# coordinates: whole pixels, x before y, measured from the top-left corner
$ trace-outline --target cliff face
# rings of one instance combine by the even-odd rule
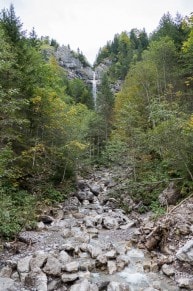
[[[66,70],[68,78],[70,79],[79,78],[83,80],[87,83],[90,83],[93,78],[93,71],[91,67],[83,65],[83,64],[68,46],[64,46],[59,47],[58,48],[54,54],[60,66],[64,68]]]
[[[69,46],[63,46],[65,45],[58,47],[54,54],[60,66],[64,68],[67,73],[67,77],[70,79],[76,79],[74,78],[82,79],[86,84],[93,85],[93,82],[96,82],[96,86],[98,87],[102,78],[103,74],[108,72],[112,64],[111,60],[107,58],[103,60],[100,64],[93,69],[92,67],[86,64],[81,62],[77,54],[70,49]],[[121,88],[122,82],[122,80],[118,80],[112,84],[111,85],[112,92],[114,93],[118,92]]]

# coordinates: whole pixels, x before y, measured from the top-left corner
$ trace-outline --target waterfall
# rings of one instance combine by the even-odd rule
[[[96,107],[96,103],[97,91],[97,84],[95,72],[93,72],[92,87],[92,93],[95,107]]]

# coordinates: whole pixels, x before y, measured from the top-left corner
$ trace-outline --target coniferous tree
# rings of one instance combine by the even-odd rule
[[[107,74],[104,74],[102,78],[101,83],[98,90],[97,98],[96,103],[97,111],[102,117],[104,121],[105,133],[105,139],[107,142],[107,139],[110,133],[112,121],[112,117],[114,101],[114,97],[110,87],[110,85]]]

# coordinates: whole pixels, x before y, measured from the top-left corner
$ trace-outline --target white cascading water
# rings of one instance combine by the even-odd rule
[[[93,72],[92,88],[92,93],[95,107],[96,107],[96,103],[97,91],[97,84],[95,72]]]

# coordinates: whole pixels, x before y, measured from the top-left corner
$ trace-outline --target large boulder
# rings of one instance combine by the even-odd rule
[[[61,277],[62,281],[65,283],[72,282],[78,279],[79,278],[79,274],[77,273],[71,273],[73,274],[67,273],[63,273]]]
[[[161,205],[166,205],[164,206],[171,205],[175,205],[177,201],[180,197],[180,191],[178,190],[173,182],[171,182],[167,188],[159,195],[159,201]]]
[[[79,267],[79,262],[75,261],[74,261],[67,263],[61,268],[67,272],[73,273],[78,271]]]
[[[118,223],[116,219],[109,216],[107,216],[103,218],[103,226],[107,229],[116,229],[118,227]]]
[[[79,201],[83,202],[82,201],[87,199],[87,196],[85,191],[78,191],[76,194],[76,196],[79,200]]]
[[[38,267],[36,268],[35,268],[26,276],[25,281],[25,285],[27,285],[29,287],[35,287],[35,290],[40,291],[47,291],[47,277],[45,273]]]
[[[23,273],[28,273],[30,270],[30,262],[32,258],[32,256],[29,256],[22,258],[18,260],[17,267],[17,269],[20,274]]]
[[[43,267],[44,263],[45,265],[46,259],[47,261],[48,254],[47,254],[43,251],[36,251],[38,252],[34,253],[30,261],[30,269],[32,270],[38,267],[40,268]]]
[[[90,189],[93,194],[97,196],[98,196],[101,191],[101,186],[96,184],[94,185],[90,185]]]
[[[59,276],[61,274],[61,270],[62,266],[60,262],[57,258],[52,255],[49,255],[47,259],[46,265],[44,266],[43,270],[46,274],[54,276]]]
[[[183,247],[182,247],[177,251],[176,256],[180,261],[187,262],[192,265],[193,265],[193,240],[188,241]]]
[[[170,277],[171,276],[175,275],[175,271],[173,267],[171,265],[165,264],[162,266],[162,272],[166,275]]]

